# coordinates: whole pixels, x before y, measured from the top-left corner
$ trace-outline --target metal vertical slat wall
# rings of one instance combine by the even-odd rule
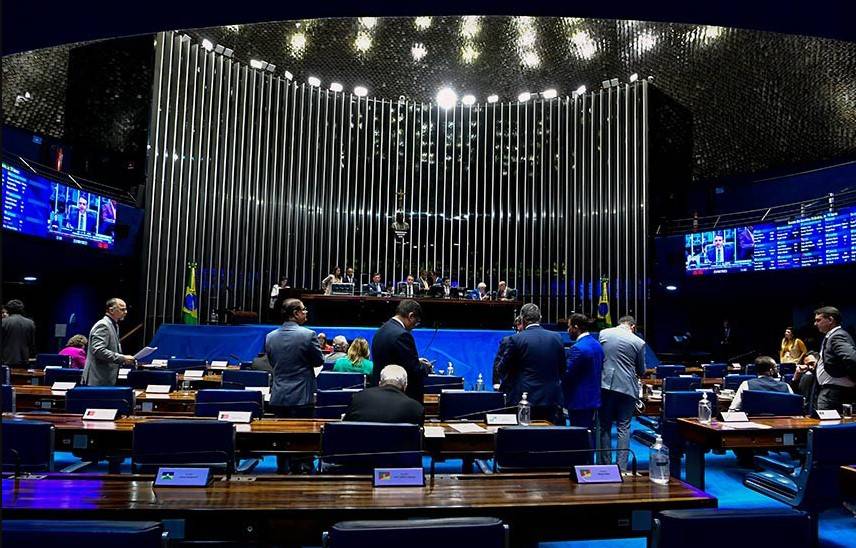
[[[523,102],[459,105],[447,111],[434,104],[356,96],[301,84],[249,67],[191,43],[188,38],[169,32],[157,35],[147,178],[145,292],[146,337],[151,336],[159,324],[180,318],[187,262],[196,262],[201,321],[230,307],[253,311],[265,320],[270,286],[286,276],[292,286],[315,290],[334,266],[352,266],[363,284],[377,270],[389,286],[426,269],[437,270],[470,289],[483,281],[493,291],[501,279],[517,290],[522,300],[540,304],[545,321],[555,321],[575,311],[596,313],[602,276],[609,277],[612,320],[628,312],[646,320],[648,234],[647,81],[642,81],[586,94]],[[406,241],[397,241],[390,228],[399,202],[397,192],[404,192],[404,215],[411,227]]]

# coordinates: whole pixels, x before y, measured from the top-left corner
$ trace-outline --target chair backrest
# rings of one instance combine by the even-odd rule
[[[763,545],[778,546],[811,546],[812,524],[808,514],[790,509],[709,509],[667,510],[656,515],[652,531],[652,548],[682,548],[688,545],[687,539],[693,539],[691,546],[698,548],[711,548],[722,546],[722,538],[730,538],[729,546],[740,547],[754,547]]]
[[[133,431],[132,454],[132,467],[134,471],[150,471],[159,466],[181,465],[190,466],[209,466],[234,470],[235,450],[235,434],[234,425],[230,422],[211,420],[156,420],[137,423]]]
[[[244,387],[270,387],[270,373],[266,371],[242,370],[224,370],[222,374],[222,379],[223,383],[230,383]]]
[[[755,375],[729,374],[724,377],[724,389],[737,390],[742,383],[749,380],[757,378],[757,376]]]
[[[684,373],[686,369],[686,367],[682,365],[657,365],[655,371],[655,376],[659,379],[663,379],[669,377],[677,376]]]
[[[796,368],[796,363],[779,363],[778,366],[778,370],[781,375],[794,375]]]
[[[11,384],[11,370],[8,366],[4,365],[0,365],[0,384]]]
[[[347,410],[350,405],[354,395],[360,391],[359,389],[349,389],[347,390],[317,390],[316,395],[315,406],[314,410],[316,418],[335,419],[339,419]]]
[[[253,418],[260,418],[263,414],[263,395],[261,391],[251,390],[207,389],[197,391],[195,410],[196,416],[205,417],[217,417],[220,411],[247,411],[252,413]]]
[[[756,367],[754,363],[750,364],[746,364],[743,369],[743,374],[748,375],[756,375]]]
[[[135,400],[134,389],[130,387],[96,386],[78,386],[66,392],[66,413],[84,413],[88,408],[109,409],[116,409],[118,415],[132,415],[135,408]]]
[[[119,545],[125,548],[161,548],[163,544],[163,525],[159,522],[80,520],[67,521],[63,520],[3,520],[2,542],[3,546],[16,546],[20,548],[33,548],[45,546],[85,546],[89,548],[112,548]]]
[[[328,548],[372,548],[380,546],[406,546],[410,548],[431,548],[439,546],[446,548],[469,548],[475,546],[482,548],[503,548],[507,546],[507,528],[498,518],[480,517],[452,518],[341,522],[334,525],[329,532],[324,534],[324,545]]]
[[[3,384],[0,390],[0,398],[2,398],[2,413],[14,413],[16,408],[15,403],[15,392],[14,387],[8,384]]]
[[[703,372],[703,376],[706,378],[720,378],[724,377],[727,373],[727,364],[723,363],[712,363],[710,364],[706,364],[702,366]]]
[[[807,441],[806,463],[797,481],[798,489],[795,507],[801,510],[816,512],[840,505],[842,497],[840,486],[840,466],[856,464],[856,423],[814,427],[809,430]]]
[[[78,384],[81,382],[82,376],[82,369],[66,368],[45,368],[44,384],[47,386],[51,386],[56,382],[74,382]]]
[[[206,368],[207,364],[206,360],[202,359],[186,358],[172,358],[167,360],[167,369],[177,371],[181,371],[189,369],[202,369]]]
[[[363,389],[365,385],[365,374],[358,372],[342,372],[322,371],[316,378],[318,391],[319,390]]]
[[[3,472],[14,471],[18,464],[20,470],[25,472],[46,471],[53,471],[54,427],[51,423],[39,421],[18,419],[2,420],[2,436]]]
[[[464,379],[462,376],[446,375],[435,375],[427,375],[424,380],[424,393],[437,394],[441,393],[444,390],[464,389]]]
[[[127,382],[128,386],[135,389],[144,389],[149,385],[169,385],[171,391],[176,389],[178,382],[178,371],[137,370],[128,371]]]
[[[439,418],[443,421],[462,419],[473,421],[484,421],[486,412],[499,413],[517,413],[513,409],[505,410],[506,404],[505,394],[501,392],[478,392],[459,390],[443,390],[440,395],[439,402]]]
[[[422,432],[420,426],[409,424],[394,424],[359,422],[329,422],[322,427],[321,438],[321,457],[323,470],[344,473],[370,473],[374,467],[422,467]],[[354,454],[369,454],[360,457]],[[353,456],[334,456],[336,455],[355,455]]]
[[[568,471],[574,465],[590,464],[592,459],[591,433],[587,428],[558,426],[536,427],[515,426],[499,428],[497,432],[494,464],[496,470],[501,472],[510,471],[554,469]]]
[[[660,426],[660,433],[666,446],[673,449],[677,449],[683,446],[683,439],[678,432],[677,419],[681,418],[698,417],[698,404],[705,392],[711,404],[712,413],[715,414],[717,409],[717,395],[712,392],[688,391],[676,391],[674,392],[664,392]]]
[[[49,366],[68,368],[71,366],[71,357],[66,355],[41,353],[36,356],[35,366],[38,368],[43,368]]]
[[[750,416],[764,415],[783,416],[803,415],[804,399],[802,395],[781,392],[745,390],[742,394],[741,410]]]
[[[685,391],[694,390],[697,388],[701,388],[701,379],[697,377],[679,377],[668,377],[663,379],[662,388],[664,392],[673,391]]]

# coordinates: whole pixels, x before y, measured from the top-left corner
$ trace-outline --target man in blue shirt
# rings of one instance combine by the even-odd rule
[[[593,429],[595,411],[600,407],[600,388],[604,354],[602,346],[596,338],[588,333],[592,322],[586,315],[575,313],[568,319],[568,333],[575,343],[568,353],[566,370],[562,382],[564,394],[564,403],[567,410],[570,425]]]
[[[743,392],[747,390],[756,391],[770,391],[786,393],[793,393],[791,387],[786,383],[778,379],[777,365],[774,359],[768,356],[759,356],[754,361],[757,378],[742,382],[739,387],[732,402],[729,407],[729,411],[737,411],[741,410]]]

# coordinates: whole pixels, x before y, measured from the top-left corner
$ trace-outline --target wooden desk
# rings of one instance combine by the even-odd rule
[[[716,507],[717,499],[675,479],[665,486],[653,485],[646,476],[627,478],[622,484],[577,485],[564,473],[539,474],[437,475],[432,486],[409,488],[372,488],[370,476],[257,476],[251,481],[223,481],[219,478],[207,488],[153,488],[151,476],[114,476],[75,478],[53,474],[44,479],[2,480],[2,508],[5,519],[87,519],[184,520],[185,540],[218,539],[242,543],[318,545],[322,532],[338,521],[349,520],[495,516],[508,524],[513,545],[575,538],[645,536],[650,530],[652,513],[667,509]]]
[[[844,501],[851,501],[856,500],[856,464],[848,466],[841,466],[841,490]]]
[[[195,392],[189,391],[178,391],[167,394],[147,394],[141,391],[136,391],[136,413],[147,414],[193,415],[195,406]],[[53,391],[47,386],[31,386],[23,385],[14,387],[16,406],[16,410],[21,411],[41,410],[46,411],[65,411],[66,391]]]
[[[741,448],[754,449],[781,449],[805,446],[809,428],[816,427],[822,424],[837,424],[854,422],[856,419],[851,418],[838,421],[822,421],[808,417],[750,417],[751,422],[769,426],[765,429],[738,429],[734,426],[717,421],[703,425],[693,418],[684,418],[678,419],[679,432],[686,441],[686,482],[703,489],[705,469],[704,454],[709,449],[719,449],[724,450]]]
[[[10,370],[10,378],[11,384],[16,386],[37,385],[44,385],[44,370],[40,369],[32,369],[14,368]],[[207,369],[202,378],[186,379],[183,373],[179,373],[178,378],[179,383],[188,380],[194,388],[204,387],[205,388],[222,386],[222,373],[223,369]],[[127,377],[119,377],[117,385],[123,386],[127,386]],[[240,367],[229,367],[230,370],[238,370]],[[153,369],[156,370],[164,370],[162,369]]]
[[[645,406],[642,414],[646,416],[660,416],[662,411],[662,406],[663,400],[662,396],[655,397],[651,396],[642,400]],[[728,408],[733,400],[733,396],[724,396],[720,394],[717,398],[718,411],[727,411]]]
[[[711,388],[718,383],[721,387],[724,382],[722,378],[705,378],[699,379],[702,387]],[[663,383],[663,379],[644,379],[642,383],[655,387],[660,387]]]

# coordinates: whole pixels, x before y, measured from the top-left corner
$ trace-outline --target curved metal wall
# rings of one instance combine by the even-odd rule
[[[180,321],[186,262],[198,262],[197,286],[203,322],[214,309],[237,308],[263,313],[272,283],[286,275],[293,286],[316,290],[334,265],[353,266],[364,281],[374,271],[390,284],[426,268],[438,269],[463,286],[472,287],[483,280],[492,290],[504,279],[527,300],[539,303],[547,320],[554,321],[574,311],[593,312],[598,304],[600,276],[609,277],[612,317],[632,312],[644,321],[647,286],[647,82],[643,81],[570,97],[525,102],[460,105],[446,111],[433,104],[360,97],[296,83],[244,66],[170,32],[157,36],[149,158],[146,239],[146,332],[150,335],[159,323]],[[403,194],[403,211],[410,226],[407,242],[398,242],[392,230],[399,192]]]

